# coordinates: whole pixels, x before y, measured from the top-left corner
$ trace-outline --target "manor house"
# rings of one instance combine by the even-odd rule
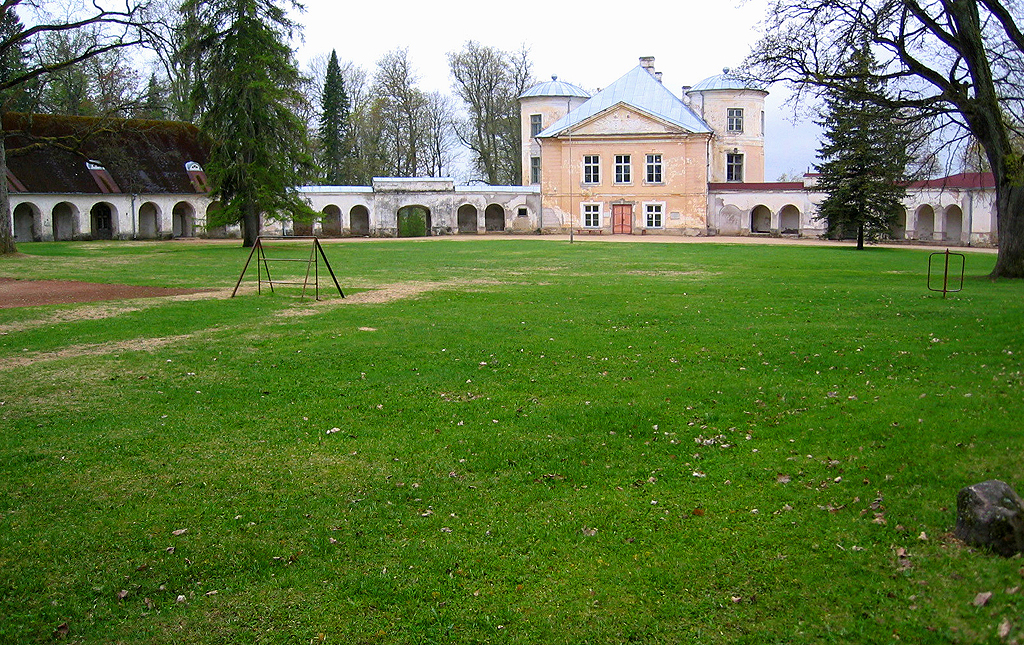
[[[331,236],[469,235],[481,233],[574,233],[582,235],[757,235],[820,236],[825,224],[816,220],[816,206],[823,198],[811,174],[796,182],[765,182],[765,90],[751,86],[727,70],[675,93],[664,85],[652,57],[642,57],[638,65],[593,95],[554,76],[521,94],[522,186],[459,186],[450,178],[374,178],[370,186],[310,186],[296,188],[320,216],[314,223],[266,221],[266,233]],[[168,122],[93,120],[76,117],[7,114],[3,124],[8,136],[8,181],[16,240],[125,239],[238,235],[237,227],[207,228],[207,216],[216,209],[203,168],[208,159],[208,146],[193,126]],[[912,184],[892,237],[933,243],[989,245],[995,243],[995,190],[991,174],[963,174]]]

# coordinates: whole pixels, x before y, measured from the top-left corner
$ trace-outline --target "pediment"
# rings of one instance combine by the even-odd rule
[[[572,132],[574,136],[628,135],[673,134],[685,134],[686,130],[676,125],[668,123],[623,103],[619,103],[595,115],[573,128]]]

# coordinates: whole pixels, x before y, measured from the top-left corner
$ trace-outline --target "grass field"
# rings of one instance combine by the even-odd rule
[[[210,288],[204,296],[0,310],[0,643],[156,643],[1024,643],[1024,562],[972,550],[951,539],[957,489],[992,477],[1024,491],[1024,330],[1024,284],[985,280],[995,257],[969,253],[964,291],[945,299],[926,290],[924,251],[818,247],[449,239],[326,244],[347,297],[314,302],[283,293],[226,298],[248,253],[233,243],[22,243],[20,256],[0,259],[0,276]],[[987,605],[971,604],[978,592],[993,592]]]

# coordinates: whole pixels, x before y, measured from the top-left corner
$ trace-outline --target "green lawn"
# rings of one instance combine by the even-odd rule
[[[257,296],[251,279],[243,296],[226,299],[249,252],[232,243],[40,243],[19,245],[20,256],[0,259],[0,276],[215,288],[208,296],[0,310],[0,643],[153,643],[973,643],[1024,642],[1024,562],[971,550],[951,539],[957,489],[993,477],[1024,491],[1023,283],[985,280],[995,256],[969,253],[964,291],[944,299],[926,289],[927,253],[915,250],[774,246],[445,239],[324,244],[348,299],[298,300],[293,291]],[[984,590],[994,594],[985,607],[971,603]]]

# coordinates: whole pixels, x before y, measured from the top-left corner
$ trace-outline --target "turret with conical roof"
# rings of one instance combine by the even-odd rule
[[[764,181],[764,108],[767,91],[753,85],[725,67],[722,74],[711,76],[691,87],[684,87],[683,91],[691,106],[714,130],[711,148],[709,179],[711,183],[728,182],[760,183]]]
[[[590,98],[590,94],[578,86],[559,80],[557,75],[552,75],[551,80],[536,84],[521,94],[519,98],[521,107],[521,126],[523,185],[539,182],[540,147],[535,138],[537,134],[566,115],[570,111],[578,107]]]

